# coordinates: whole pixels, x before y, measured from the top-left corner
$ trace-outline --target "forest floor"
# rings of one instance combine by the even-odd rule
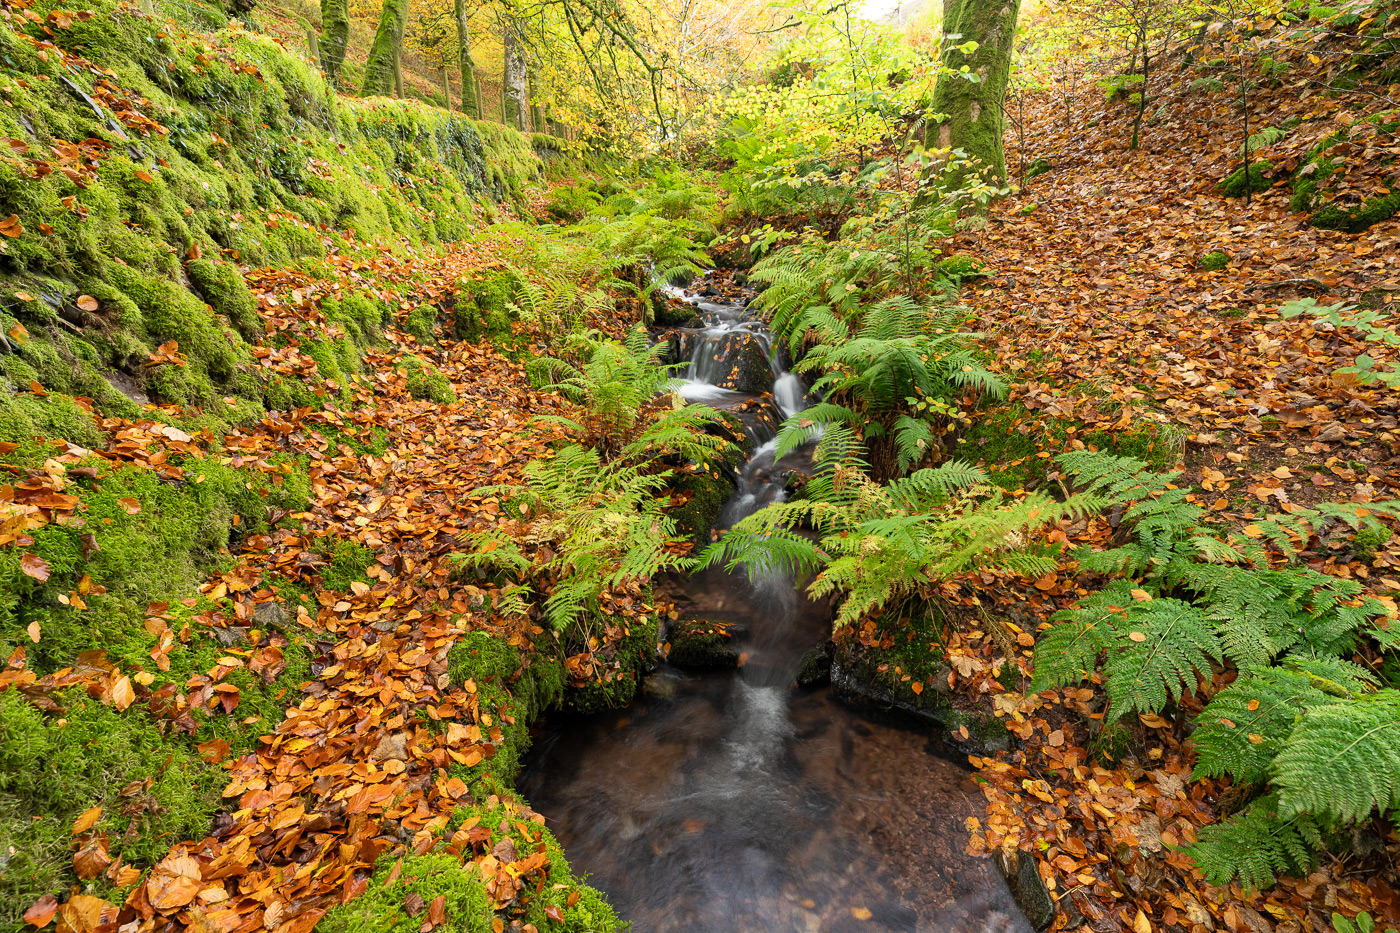
[[[984,223],[967,223],[947,250],[985,261],[987,275],[965,286],[962,295],[1011,389],[1009,402],[981,416],[993,430],[971,431],[960,455],[1018,473],[1028,486],[1054,479],[1048,458],[1070,448],[1121,443],[1164,465],[1179,464],[1193,500],[1225,526],[1246,529],[1256,517],[1330,500],[1369,501],[1394,498],[1400,486],[1400,400],[1382,386],[1337,373],[1363,352],[1387,360],[1386,351],[1310,317],[1282,319],[1279,306],[1300,297],[1400,312],[1400,217],[1353,235],[1316,229],[1290,207],[1287,180],[1246,200],[1225,197],[1216,186],[1239,164],[1239,117],[1225,95],[1176,96],[1144,129],[1140,150],[1128,149],[1132,107],[1088,83],[1072,94],[1028,94],[1022,135],[1008,131],[1008,171],[1043,157],[1052,169],[992,206]],[[953,638],[949,682],[1006,721],[1025,751],[993,757],[974,756],[988,801],[987,820],[970,822],[972,852],[1017,845],[1033,850],[1062,911],[1056,928],[1289,931],[1331,928],[1331,910],[1365,911],[1400,922],[1400,898],[1393,889],[1394,835],[1372,858],[1326,859],[1309,879],[1287,879],[1267,893],[1210,888],[1175,847],[1231,810],[1222,784],[1189,780],[1193,757],[1184,718],[1135,717],[1133,754],[1108,767],[1092,750],[1102,709],[1097,686],[1024,696],[992,679],[1006,637],[976,630]],[[1318,139],[1341,128],[1367,126],[1354,101],[1315,91],[1317,75],[1258,93],[1253,118],[1263,124],[1300,120],[1290,137],[1258,156],[1286,169],[1299,165]],[[1031,629],[1087,592],[1072,562],[1036,581],[976,581],[948,592],[962,603],[1000,607]],[[1386,603],[1400,586],[1400,547],[1393,541],[1359,557],[1347,533],[1306,542],[1301,558],[1318,571],[1361,580]],[[1343,192],[1357,202],[1388,187],[1383,164],[1400,151],[1395,135],[1369,133],[1350,154]],[[1094,522],[1070,531],[1070,540],[1106,542],[1115,529]],[[1216,250],[1229,255],[1228,266],[1210,271],[1201,260]],[[1028,676],[1031,650],[1016,659]]]

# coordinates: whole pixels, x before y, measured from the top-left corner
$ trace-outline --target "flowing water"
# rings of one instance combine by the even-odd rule
[[[658,582],[658,597],[675,602],[680,612],[733,623],[746,661],[736,672],[685,673],[663,664],[650,678],[638,700],[626,709],[588,718],[554,717],[537,741],[520,788],[544,815],[576,868],[605,893],[638,933],[817,931],[987,933],[1030,930],[989,861],[964,855],[962,821],[981,812],[980,797],[960,766],[940,756],[926,735],[862,717],[835,701],[829,688],[804,692],[792,684],[806,650],[829,637],[830,608],[808,601],[788,579],[776,575],[756,582],[717,571]],[[806,406],[806,387],[776,362],[767,331],[739,305],[695,301],[706,321],[692,336],[692,361],[683,393],[692,400],[727,408],[752,409],[755,395],[733,389],[736,356],[757,340],[770,364],[774,402],[785,417]],[[800,464],[800,453],[775,464],[769,419],[745,419],[759,444],[720,520],[724,526],[783,497],[783,473]]]

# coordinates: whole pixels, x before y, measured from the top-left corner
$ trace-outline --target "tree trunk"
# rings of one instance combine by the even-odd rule
[[[461,111],[467,116],[480,119],[481,115],[474,60],[471,53],[470,19],[465,0],[454,0],[454,16],[459,48],[459,67],[461,79]]]
[[[365,96],[388,96],[395,87],[397,75],[397,64],[402,45],[409,7],[409,0],[383,0],[381,16],[365,67],[365,75],[361,93]]]
[[[321,0],[322,31],[320,45],[324,72],[332,86],[339,87],[341,73],[347,50],[350,27],[348,0]]]
[[[953,171],[953,181],[960,181],[976,171],[987,181],[1005,180],[1005,165],[1002,139],[1005,123],[1003,104],[1009,77],[1012,46],[1021,0],[945,0],[943,64],[954,73],[938,78],[931,107],[933,113],[942,117],[942,122],[928,124],[925,143],[928,148],[959,149],[978,165]],[[957,46],[970,41],[978,42],[978,48],[969,55],[958,50]],[[961,74],[963,69],[978,80],[969,80]]]
[[[526,129],[528,117],[527,111],[528,101],[525,52],[514,23],[507,19],[504,25],[503,111],[506,124],[522,132]]]

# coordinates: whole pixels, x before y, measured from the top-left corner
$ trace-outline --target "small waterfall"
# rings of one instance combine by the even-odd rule
[[[688,400],[726,408],[745,400],[741,397],[771,393],[778,410],[785,419],[807,406],[807,388],[800,378],[783,367],[773,350],[771,335],[762,321],[749,312],[747,302],[720,303],[705,300],[672,286],[664,286],[663,290],[673,298],[692,304],[701,316],[702,328],[685,329],[681,346],[690,349],[680,394]]]

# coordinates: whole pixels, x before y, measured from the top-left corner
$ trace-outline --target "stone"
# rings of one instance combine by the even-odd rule
[[[1018,849],[1011,850],[999,849],[993,853],[993,860],[1006,882],[1013,899],[1034,929],[1040,931],[1047,929],[1054,921],[1056,914],[1055,901],[1040,876],[1034,857]]]
[[[731,642],[731,633],[728,626],[723,623],[701,618],[684,618],[672,623],[667,634],[667,639],[671,646],[667,659],[672,666],[688,670],[708,670],[732,668],[738,666],[739,652]]]
[[[805,689],[813,689],[830,684],[834,650],[830,641],[813,645],[804,656],[795,678],[796,686]]]

